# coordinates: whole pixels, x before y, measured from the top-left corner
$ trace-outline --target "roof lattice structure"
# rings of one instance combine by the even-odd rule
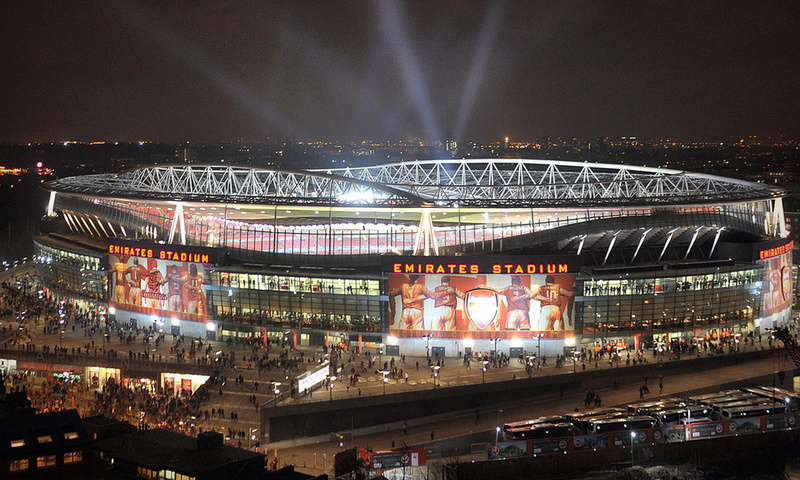
[[[773,198],[784,196],[786,191],[761,184],[717,176],[657,168],[544,160],[522,160],[491,159],[487,160],[439,160],[407,162],[370,167],[327,170],[327,172],[351,178],[390,185],[439,204],[451,204],[489,206],[570,206],[664,204],[724,202]]]
[[[771,199],[785,196],[787,191],[762,184],[712,175],[657,168],[542,160],[485,159],[481,160],[436,160],[393,163],[370,167],[301,171],[277,170],[229,166],[182,165],[146,167],[117,174],[104,174],[70,177],[50,182],[46,186],[54,191],[116,197],[203,202],[260,203],[288,205],[418,206],[432,204],[445,206],[504,207],[571,207],[694,204],[709,204]]]

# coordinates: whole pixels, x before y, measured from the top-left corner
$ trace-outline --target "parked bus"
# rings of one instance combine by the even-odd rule
[[[682,408],[670,408],[651,412],[650,415],[658,420],[659,425],[664,426],[672,426],[681,425],[692,422],[706,421],[711,420],[714,412],[713,407],[698,405]]]
[[[588,423],[587,434],[591,434],[606,433],[616,431],[647,429],[655,426],[657,422],[655,418],[648,416],[630,416],[621,418],[605,418],[593,419]]]
[[[728,397],[732,395],[739,395],[743,393],[739,390],[724,390],[726,391],[690,396],[688,398],[691,403],[698,404],[708,400],[724,398]]]
[[[563,416],[545,416],[534,419],[507,423],[503,426],[504,436],[509,430],[528,427],[540,424],[557,424],[566,423],[567,419]]]
[[[541,423],[504,430],[504,438],[508,440],[520,440],[574,436],[580,433],[576,426],[570,423],[563,422],[561,423]]]
[[[782,404],[764,403],[759,404],[755,404],[723,408],[717,410],[717,415],[719,419],[734,419],[744,417],[756,417],[760,416],[786,413],[786,406]]]
[[[589,421],[600,418],[623,418],[631,415],[627,410],[619,408],[610,408],[608,409],[598,410],[575,414],[567,414],[566,417],[568,421],[583,431],[587,430]]]
[[[694,404],[703,405],[714,405],[737,402],[748,401],[752,402],[763,398],[756,395],[739,391],[738,392],[724,396],[714,397],[698,401]]]
[[[757,387],[752,387],[742,388],[742,391],[754,394],[786,405],[788,411],[792,412],[797,411],[800,406],[800,396],[793,392],[774,387],[759,386]]]
[[[647,415],[651,412],[657,410],[662,410],[668,408],[675,408],[687,406],[688,404],[684,399],[674,397],[670,398],[666,398],[655,401],[636,402],[627,406],[629,413],[636,415]]]

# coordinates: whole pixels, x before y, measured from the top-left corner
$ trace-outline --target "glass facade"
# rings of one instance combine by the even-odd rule
[[[92,255],[84,253],[77,253],[47,245],[35,240],[34,245],[34,260],[36,264],[36,270],[42,283],[62,294],[71,295],[77,295],[82,298],[98,301],[105,301],[107,297],[107,272],[100,267],[103,263],[101,255]]]
[[[216,319],[261,326],[285,326],[327,329],[369,331],[381,331],[381,313],[387,302],[380,297],[380,281],[371,279],[305,277],[217,271],[211,275],[211,285],[208,290],[209,302]]]
[[[645,332],[688,330],[716,325],[725,326],[751,321],[761,314],[761,282],[764,274],[763,268],[755,267],[746,270],[655,278],[593,279],[583,282],[583,300],[576,303],[581,313],[584,334],[600,334],[624,332]]]

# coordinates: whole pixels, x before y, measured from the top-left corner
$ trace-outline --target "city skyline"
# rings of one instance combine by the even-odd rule
[[[716,142],[749,135],[800,138],[800,117],[796,108],[798,63],[796,7],[792,2],[730,3],[725,5],[592,3],[545,3],[529,4],[473,2],[454,4],[367,2],[321,5],[302,2],[255,4],[244,1],[197,5],[192,10],[158,2],[107,2],[78,7],[40,2],[12,2],[4,26],[4,68],[0,76],[0,101],[6,113],[0,127],[0,143],[17,143],[98,139],[219,142],[235,138],[288,140],[302,138],[339,139],[344,142],[392,138],[430,143],[450,139],[487,143],[508,136],[515,139],[558,137],[591,139],[600,137],[679,138],[683,142]]]

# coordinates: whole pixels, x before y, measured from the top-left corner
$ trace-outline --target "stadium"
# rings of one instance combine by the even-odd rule
[[[711,175],[657,168],[544,160],[447,160],[394,163],[370,167],[299,171],[214,165],[150,166],[120,173],[68,177],[44,184],[50,198],[34,244],[38,275],[48,289],[89,305],[108,306],[119,322],[154,327],[162,332],[214,339],[267,335],[301,345],[345,344],[352,348],[381,346],[383,353],[455,357],[463,354],[496,351],[515,357],[534,352],[544,355],[568,354],[577,349],[592,350],[741,339],[788,321],[792,305],[792,244],[787,237],[781,200],[788,192],[775,187]]]

